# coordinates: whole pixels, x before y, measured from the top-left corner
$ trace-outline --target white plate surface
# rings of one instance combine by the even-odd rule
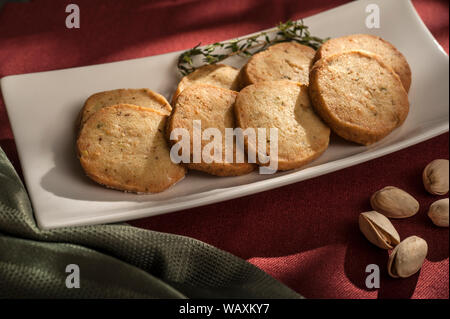
[[[45,229],[71,225],[81,225],[122,221],[176,211],[252,194],[307,179],[370,160],[420,142],[448,131],[449,123],[449,68],[448,57],[424,25],[409,1],[372,0],[354,2],[303,20],[315,36],[334,37],[356,33],[369,33],[379,35],[394,44],[406,57],[411,66],[413,77],[409,98],[411,105],[410,113],[403,126],[378,143],[369,147],[359,146],[334,138],[325,154],[303,169],[268,175],[260,175],[256,172],[245,176],[221,178],[190,171],[185,179],[163,193],[150,195],[135,195],[107,189],[92,182],[83,174],[74,152],[73,135],[74,121],[85,99],[93,93],[110,89],[147,87],[169,97],[175,89],[178,79],[175,63],[180,52],[126,61],[61,70],[4,77],[1,81],[2,91],[13,130],[27,187],[31,198],[38,225]],[[379,4],[381,20],[379,29],[367,29],[365,25],[366,7],[370,3]],[[242,66],[242,61],[225,62],[238,67]]]

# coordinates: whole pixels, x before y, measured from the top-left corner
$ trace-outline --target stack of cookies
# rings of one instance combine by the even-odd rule
[[[403,123],[409,112],[408,92],[411,84],[411,71],[405,58],[393,45],[378,37],[370,35],[359,34],[329,40],[320,47],[315,56],[315,63],[310,75],[310,81],[309,92],[316,111],[335,133],[347,140],[364,145],[368,145],[376,142],[386,136]]]
[[[411,72],[405,58],[394,46],[378,37],[361,34],[332,39],[323,44],[317,52],[309,47],[293,42],[278,43],[254,55],[241,70],[221,64],[203,66],[182,79],[172,97],[172,106],[162,96],[147,89],[123,89],[97,93],[88,98],[79,116],[77,148],[81,164],[87,175],[96,182],[115,189],[140,193],[151,193],[163,191],[184,177],[188,169],[201,171],[218,176],[235,176],[250,173],[259,165],[268,165],[257,157],[251,161],[247,157],[251,150],[269,157],[276,151],[278,170],[288,170],[301,167],[321,155],[328,148],[331,131],[349,141],[365,145],[377,142],[403,123],[409,111],[408,92],[411,82]],[[214,149],[214,158],[210,150],[204,152],[210,141],[202,139],[199,146],[203,156],[195,160],[195,147],[189,147],[188,162],[176,164],[171,157],[170,147],[180,142],[179,137],[170,135],[176,129],[183,129],[190,133],[190,145],[194,145],[195,123],[201,123],[201,134],[210,128],[223,138],[220,149]],[[245,136],[243,148],[236,147],[237,140],[231,140],[232,156],[227,156],[226,129],[253,129],[263,135],[250,140]],[[277,128],[277,149],[271,149],[269,130]]]

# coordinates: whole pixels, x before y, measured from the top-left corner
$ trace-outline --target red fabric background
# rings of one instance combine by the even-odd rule
[[[426,216],[426,211],[430,203],[437,199],[425,192],[421,183],[421,171],[427,163],[436,158],[448,158],[449,135],[445,134],[426,142],[378,159],[321,177],[243,198],[175,213],[133,221],[135,226],[194,237],[216,246],[248,260],[305,296],[312,298],[449,298],[449,229],[439,229],[433,226]],[[308,16],[339,5],[348,1],[300,1],[250,0],[210,1],[190,0],[126,1],[88,0],[66,1],[37,0],[26,3],[7,3],[0,11],[0,76],[65,68],[148,56],[192,47],[200,41],[207,43],[228,39],[273,26],[279,22]],[[421,211],[410,219],[393,222],[403,238],[415,234],[425,238],[429,245],[429,254],[420,274],[401,280],[394,280],[386,275],[387,254],[366,241],[358,231],[357,217],[360,212],[370,209],[368,198],[373,192],[387,185],[396,185],[408,191],[421,202]],[[415,0],[414,5],[430,30],[448,53],[448,1],[433,1]],[[0,145],[20,172],[19,163],[11,130],[2,100],[0,100]],[[365,289],[365,266],[370,263],[380,264],[382,275],[381,288],[377,290]],[[78,3],[81,10],[81,29],[65,29],[65,6],[72,2]]]

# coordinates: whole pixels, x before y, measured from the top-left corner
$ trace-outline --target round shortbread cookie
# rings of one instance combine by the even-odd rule
[[[252,56],[246,65],[241,69],[240,76],[240,82],[242,87],[262,81],[281,80],[290,80],[298,82],[302,84],[308,85],[310,68],[316,51],[310,47],[293,42],[284,42],[271,46],[267,49]]]
[[[250,128],[256,129],[261,128],[266,128],[266,156],[270,156],[270,149],[269,132],[270,128],[278,128],[278,170],[287,170],[300,167],[310,162],[322,154],[328,147],[330,134],[330,130],[314,112],[309,99],[307,87],[297,82],[285,80],[261,82],[248,86],[239,92],[235,106],[235,112],[238,125],[244,130]],[[255,152],[258,148],[257,138],[253,144],[246,139],[247,150]]]
[[[104,107],[121,104],[130,104],[154,109],[164,114],[169,115],[172,109],[167,100],[161,95],[148,89],[142,88],[144,89],[119,89],[101,92],[91,95],[86,101],[80,113],[78,121],[78,128],[80,129],[93,113]]]
[[[173,96],[172,101],[174,101],[181,92],[186,88],[192,85],[197,84],[207,84],[236,91],[238,90],[240,86],[238,76],[239,70],[233,67],[223,64],[213,64],[209,65],[205,65],[197,69],[193,72],[183,77],[179,83],[177,88]]]
[[[357,34],[331,39],[325,42],[318,50],[314,59],[316,61],[322,58],[346,51],[350,51],[361,50],[370,52],[380,56],[384,63],[385,63],[389,66],[398,74],[405,89],[408,93],[411,83],[411,71],[408,63],[405,57],[392,44],[377,36],[365,34]]]
[[[403,123],[409,111],[408,96],[397,74],[388,66],[382,62],[379,56],[364,51],[352,51],[339,53],[320,60],[315,64],[311,72],[309,91],[314,107],[323,120],[339,135],[345,139],[365,145],[371,144],[381,139]]]
[[[167,123],[166,130],[166,136],[170,141],[170,133],[175,129],[185,129],[189,134],[191,147],[189,151],[190,163],[185,163],[188,168],[205,172],[213,175],[222,176],[234,176],[246,174],[254,170],[256,165],[248,163],[245,154],[245,150],[238,150],[235,141],[233,143],[233,161],[226,161],[226,145],[225,141],[226,133],[225,128],[235,128],[235,122],[233,109],[237,93],[238,92],[205,84],[196,84],[184,89],[178,96],[174,104],[174,109]],[[201,154],[207,156],[207,161],[203,156],[199,156],[199,163],[194,163],[194,120],[200,120],[202,136],[207,128],[217,129],[220,133],[222,138],[221,143],[221,158],[212,160],[214,154],[211,148],[210,154],[204,149],[206,145],[213,141],[212,138],[205,140],[202,139],[200,148]],[[236,158],[237,153],[243,156],[244,163],[237,163]],[[180,142],[181,136],[176,139],[171,141],[172,145]]]
[[[127,104],[121,104],[102,108],[91,116],[86,122],[81,130],[77,143],[78,155],[82,166],[87,175],[95,181],[108,187],[120,190],[141,193],[155,193],[163,191],[180,180],[185,176],[185,168],[172,162],[170,158],[169,148],[165,139],[164,132],[167,116],[153,109]]]

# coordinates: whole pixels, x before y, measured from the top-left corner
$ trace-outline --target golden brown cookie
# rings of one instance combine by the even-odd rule
[[[178,96],[174,104],[174,109],[167,123],[166,137],[170,140],[170,134],[172,130],[180,128],[189,131],[191,149],[189,155],[191,161],[187,165],[188,168],[205,172],[213,175],[222,176],[234,176],[246,174],[254,170],[257,165],[247,163],[244,152],[239,152],[236,147],[236,143],[233,141],[233,161],[227,161],[225,155],[226,155],[225,128],[235,128],[235,122],[233,109],[237,93],[238,92],[205,84],[196,84],[190,86],[182,91]],[[200,121],[202,134],[207,128],[217,129],[221,135],[221,148],[222,156],[213,160],[214,153],[211,148],[209,154],[204,147],[212,142],[212,138],[201,141],[201,151],[209,158],[205,161],[204,157],[198,158],[199,162],[195,163],[193,154],[194,124],[195,119]],[[236,153],[240,153],[244,159],[244,163],[237,163],[236,158]],[[180,141],[181,137],[178,138],[170,141],[173,145]]]
[[[285,42],[271,46],[267,49],[252,56],[246,65],[241,69],[240,76],[240,82],[242,87],[262,81],[277,80],[292,80],[303,84],[308,85],[310,68],[315,54],[315,50],[307,46],[299,44],[295,42]]]
[[[336,133],[345,139],[364,145],[368,145],[380,140],[404,122],[409,111],[409,105],[407,93],[401,84],[400,78],[391,68],[381,61],[379,56],[367,52],[357,51],[339,53],[320,60],[314,65],[310,75],[309,93],[315,109],[322,118],[332,129]]]
[[[223,64],[214,64],[210,65],[205,65],[197,69],[193,72],[183,77],[179,83],[177,88],[173,96],[172,101],[175,101],[176,97],[180,94],[182,90],[194,84],[207,84],[236,91],[239,89],[239,85],[238,78],[239,70],[233,67]]]
[[[77,150],[82,167],[88,176],[96,182],[111,188],[126,191],[141,193],[155,193],[163,191],[180,180],[185,176],[185,168],[172,162],[170,158],[169,148],[164,135],[164,130],[167,116],[153,109],[127,104],[121,104],[102,108],[89,117],[82,128],[77,143]]]
[[[310,102],[307,87],[297,82],[285,80],[260,82],[246,87],[240,91],[236,100],[235,109],[237,123],[242,129],[253,128],[266,128],[266,136],[269,137],[269,128],[278,128],[278,170],[287,170],[300,167],[310,162],[319,156],[327,149],[329,142],[330,130],[315,113]],[[251,144],[247,138],[246,143],[248,151],[256,151],[258,143]],[[270,157],[270,143],[267,139],[266,155]]]
[[[316,61],[322,58],[341,52],[359,50],[370,52],[380,56],[384,63],[391,67],[399,76],[406,91],[408,92],[411,84],[411,71],[408,63],[406,59],[392,44],[377,36],[365,34],[355,34],[352,35],[331,39],[324,43],[318,50],[314,59]]]
[[[104,107],[120,104],[131,104],[154,109],[164,114],[169,115],[171,111],[171,106],[163,96],[148,89],[119,89],[101,92],[91,95],[86,101],[80,113],[78,121],[78,127],[81,128],[91,115],[100,109]]]

